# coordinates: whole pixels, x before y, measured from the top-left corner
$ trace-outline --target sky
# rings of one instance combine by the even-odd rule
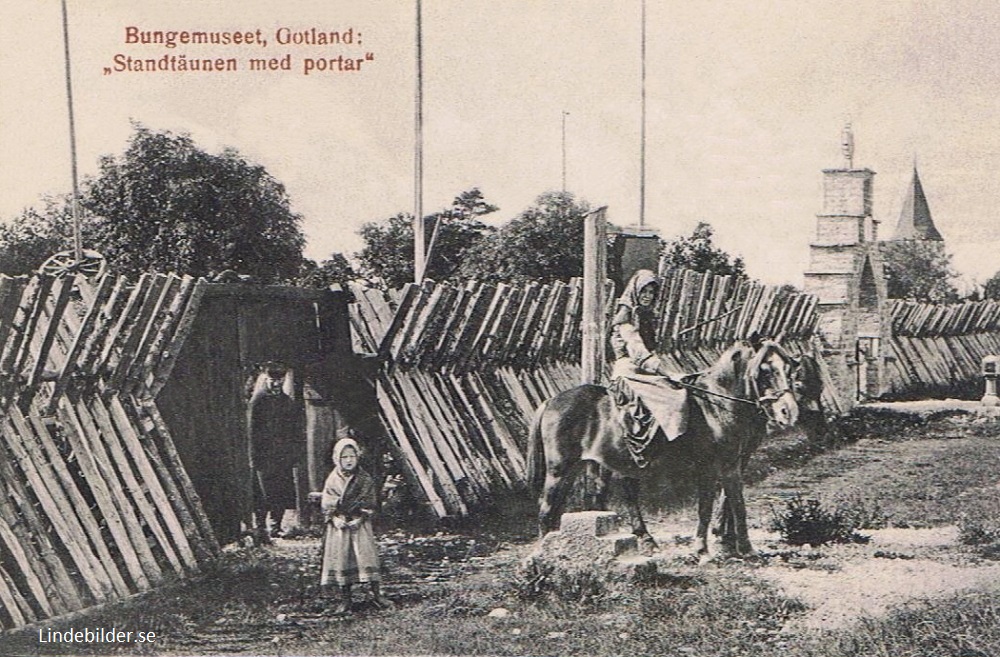
[[[991,0],[849,0],[771,0],[767,3],[646,0],[646,223],[666,239],[690,234],[700,220],[712,224],[718,246],[745,259],[749,274],[768,283],[801,285],[822,204],[822,169],[842,167],[841,132],[850,121],[855,137],[855,167],[875,170],[874,213],[884,236],[893,232],[915,162],[934,218],[965,286],[983,282],[1000,269],[1000,129],[1000,8]],[[359,226],[414,209],[415,0],[173,0],[167,3],[132,0],[67,0],[79,175],[95,175],[100,156],[122,154],[134,119],[152,129],[188,133],[206,151],[234,148],[284,183],[308,239],[306,255],[316,259],[360,249]],[[475,186],[500,209],[493,222],[512,220],[542,193],[562,187],[564,114],[567,189],[594,206],[607,205],[610,222],[627,226],[639,222],[641,105],[641,0],[423,0],[423,208],[427,214],[447,207],[458,193]],[[47,194],[68,192],[71,181],[60,0],[0,0],[0,221],[12,218]],[[261,31],[267,46],[129,44],[128,27],[144,31]],[[114,71],[117,56],[142,59],[184,54],[190,59],[236,58],[239,70],[219,73]],[[280,44],[278,34],[309,32],[351,34],[353,42],[336,45]],[[307,60],[362,59],[372,54],[356,71],[303,71]],[[249,59],[288,56],[292,70],[247,71]]]

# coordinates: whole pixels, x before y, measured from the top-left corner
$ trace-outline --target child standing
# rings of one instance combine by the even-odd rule
[[[332,454],[333,469],[325,482],[321,504],[326,522],[322,557],[321,586],[325,591],[335,584],[340,588],[341,601],[335,613],[341,614],[349,612],[351,607],[351,586],[356,583],[369,583],[375,606],[385,609],[391,605],[380,593],[380,564],[371,519],[375,512],[376,498],[375,484],[371,476],[358,466],[360,448],[352,438],[343,438],[335,444]]]

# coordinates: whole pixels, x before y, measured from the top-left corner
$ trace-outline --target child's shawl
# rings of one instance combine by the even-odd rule
[[[374,511],[376,502],[374,479],[362,469],[358,468],[352,475],[346,477],[339,469],[335,469],[327,479],[324,494],[331,504],[333,514],[351,519],[361,517]]]

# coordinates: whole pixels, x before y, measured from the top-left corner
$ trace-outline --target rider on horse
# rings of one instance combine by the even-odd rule
[[[641,268],[634,273],[618,300],[612,323],[610,342],[615,358],[611,376],[615,392],[624,392],[622,385],[639,397],[656,422],[643,434],[651,439],[658,425],[669,442],[684,434],[687,424],[686,394],[678,383],[682,375],[669,371],[660,356],[655,353],[655,319],[653,308],[660,284],[654,273]]]

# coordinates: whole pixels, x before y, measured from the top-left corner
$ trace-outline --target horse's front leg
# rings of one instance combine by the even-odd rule
[[[723,487],[725,495],[725,503],[728,507],[732,531],[735,536],[735,552],[739,555],[750,555],[754,552],[748,536],[748,532],[745,501],[743,493],[742,473],[738,470],[723,475]]]
[[[640,479],[626,477],[621,479],[625,503],[629,515],[633,533],[640,540],[641,548],[647,551],[653,551],[658,547],[655,541],[649,533],[645,524],[641,511],[639,499],[640,485]]]
[[[707,556],[709,552],[708,543],[708,534],[712,519],[714,505],[717,488],[717,481],[715,477],[703,474],[698,479],[697,486],[698,508],[698,524],[696,534],[696,554],[703,557]]]
[[[724,550],[731,552],[736,552],[737,538],[732,508],[725,493],[725,489],[720,488],[714,514],[714,519],[713,534],[719,537]]]

